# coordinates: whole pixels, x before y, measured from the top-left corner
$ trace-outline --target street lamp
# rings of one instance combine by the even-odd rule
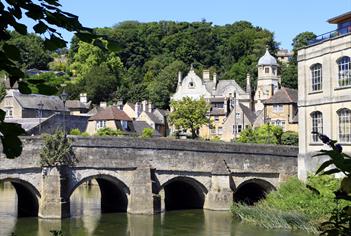
[[[65,91],[64,89],[62,93],[60,96],[60,97],[63,102],[64,107],[63,116],[63,128],[64,134],[66,137],[66,125],[65,116],[66,110],[65,106],[68,96],[68,95]]]
[[[37,104],[39,109],[38,111],[39,125],[39,136],[41,133],[41,125],[42,111],[44,105],[41,100],[39,104]]]

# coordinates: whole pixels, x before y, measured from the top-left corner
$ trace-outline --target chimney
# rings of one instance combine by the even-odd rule
[[[214,71],[213,76],[213,90],[216,90],[217,82],[217,75]]]
[[[102,108],[106,108],[107,106],[107,102],[100,102],[100,107]]]
[[[122,100],[118,100],[117,105],[117,107],[119,110],[123,110],[123,101]]]
[[[203,81],[206,82],[210,81],[210,71],[208,69],[204,69],[206,70],[203,70]]]
[[[178,86],[180,86],[182,82],[182,73],[180,70],[178,73]]]
[[[87,103],[87,94],[85,93],[80,93],[80,102],[83,103]]]
[[[251,74],[247,73],[246,82],[246,92],[250,94],[251,94],[251,80],[250,75]]]
[[[148,112],[152,113],[153,111],[153,106],[152,102],[149,102],[148,105]]]
[[[141,103],[137,102],[135,104],[135,115],[137,119],[139,117],[141,113],[140,104]]]
[[[147,111],[147,101],[145,100],[143,101],[142,102],[142,111]]]

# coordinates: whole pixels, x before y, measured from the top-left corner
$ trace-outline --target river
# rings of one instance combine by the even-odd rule
[[[308,234],[301,232],[267,231],[248,225],[241,224],[233,220],[229,212],[219,212],[200,210],[193,210],[171,211],[163,214],[152,216],[131,215],[124,213],[120,213],[100,214],[100,194],[99,187],[95,185],[90,186],[84,185],[75,190],[71,198],[71,218],[62,220],[46,220],[35,218],[17,218],[17,195],[10,183],[6,183],[0,186],[0,236],[10,235],[14,232],[16,236],[45,236],[50,235],[49,230],[55,230],[62,229],[64,236],[70,235],[75,236],[95,235],[98,236],[128,235],[137,236],[181,236],[185,235],[192,236],[226,236],[230,235],[235,236],[305,236]]]

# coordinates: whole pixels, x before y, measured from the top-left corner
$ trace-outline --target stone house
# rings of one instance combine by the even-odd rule
[[[81,93],[80,95],[80,99],[78,100],[67,100],[66,102],[66,106],[68,110],[69,110],[71,115],[86,115],[89,111],[91,107],[91,101],[88,102],[87,99],[87,94],[85,93]]]
[[[123,111],[119,109],[115,106],[110,106],[98,112],[94,115],[89,118],[86,132],[92,135],[96,134],[99,129],[104,128],[118,129],[127,132],[132,132],[133,130],[133,126],[132,119]]]
[[[337,25],[336,30],[319,36],[309,42],[307,46],[299,50],[297,55],[298,65],[298,82],[299,88],[298,95],[299,99],[298,103],[299,135],[299,156],[298,160],[299,178],[304,179],[307,177],[307,173],[315,170],[325,158],[311,158],[312,155],[322,149],[329,149],[318,138],[312,131],[317,131],[325,134],[334,140],[337,140],[343,147],[344,152],[351,154],[351,11],[328,20],[329,23]]]
[[[297,107],[298,97],[298,90],[283,87],[275,93],[272,97],[264,101],[264,117],[265,123],[268,123],[282,127],[283,131],[291,131],[298,132],[298,111]]]

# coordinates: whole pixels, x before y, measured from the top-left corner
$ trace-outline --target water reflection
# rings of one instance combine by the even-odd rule
[[[84,185],[76,189],[71,198],[71,218],[62,220],[47,220],[35,218],[17,218],[16,200],[16,193],[11,184],[6,183],[4,186],[0,186],[0,235],[11,235],[12,232],[19,236],[25,235],[34,236],[48,236],[50,230],[55,230],[62,229],[65,236],[69,235],[80,236],[108,236],[113,235],[122,236],[126,235],[137,236],[179,236],[188,235],[211,236],[226,236],[230,235],[237,236],[306,236],[306,233],[295,233],[275,231],[273,232],[255,228],[255,227],[238,224],[234,221],[229,212],[221,212],[198,210],[192,210],[172,211],[162,214],[153,216],[137,215],[133,215],[122,213],[101,214],[100,205],[100,193],[98,185],[94,185],[90,186]]]

